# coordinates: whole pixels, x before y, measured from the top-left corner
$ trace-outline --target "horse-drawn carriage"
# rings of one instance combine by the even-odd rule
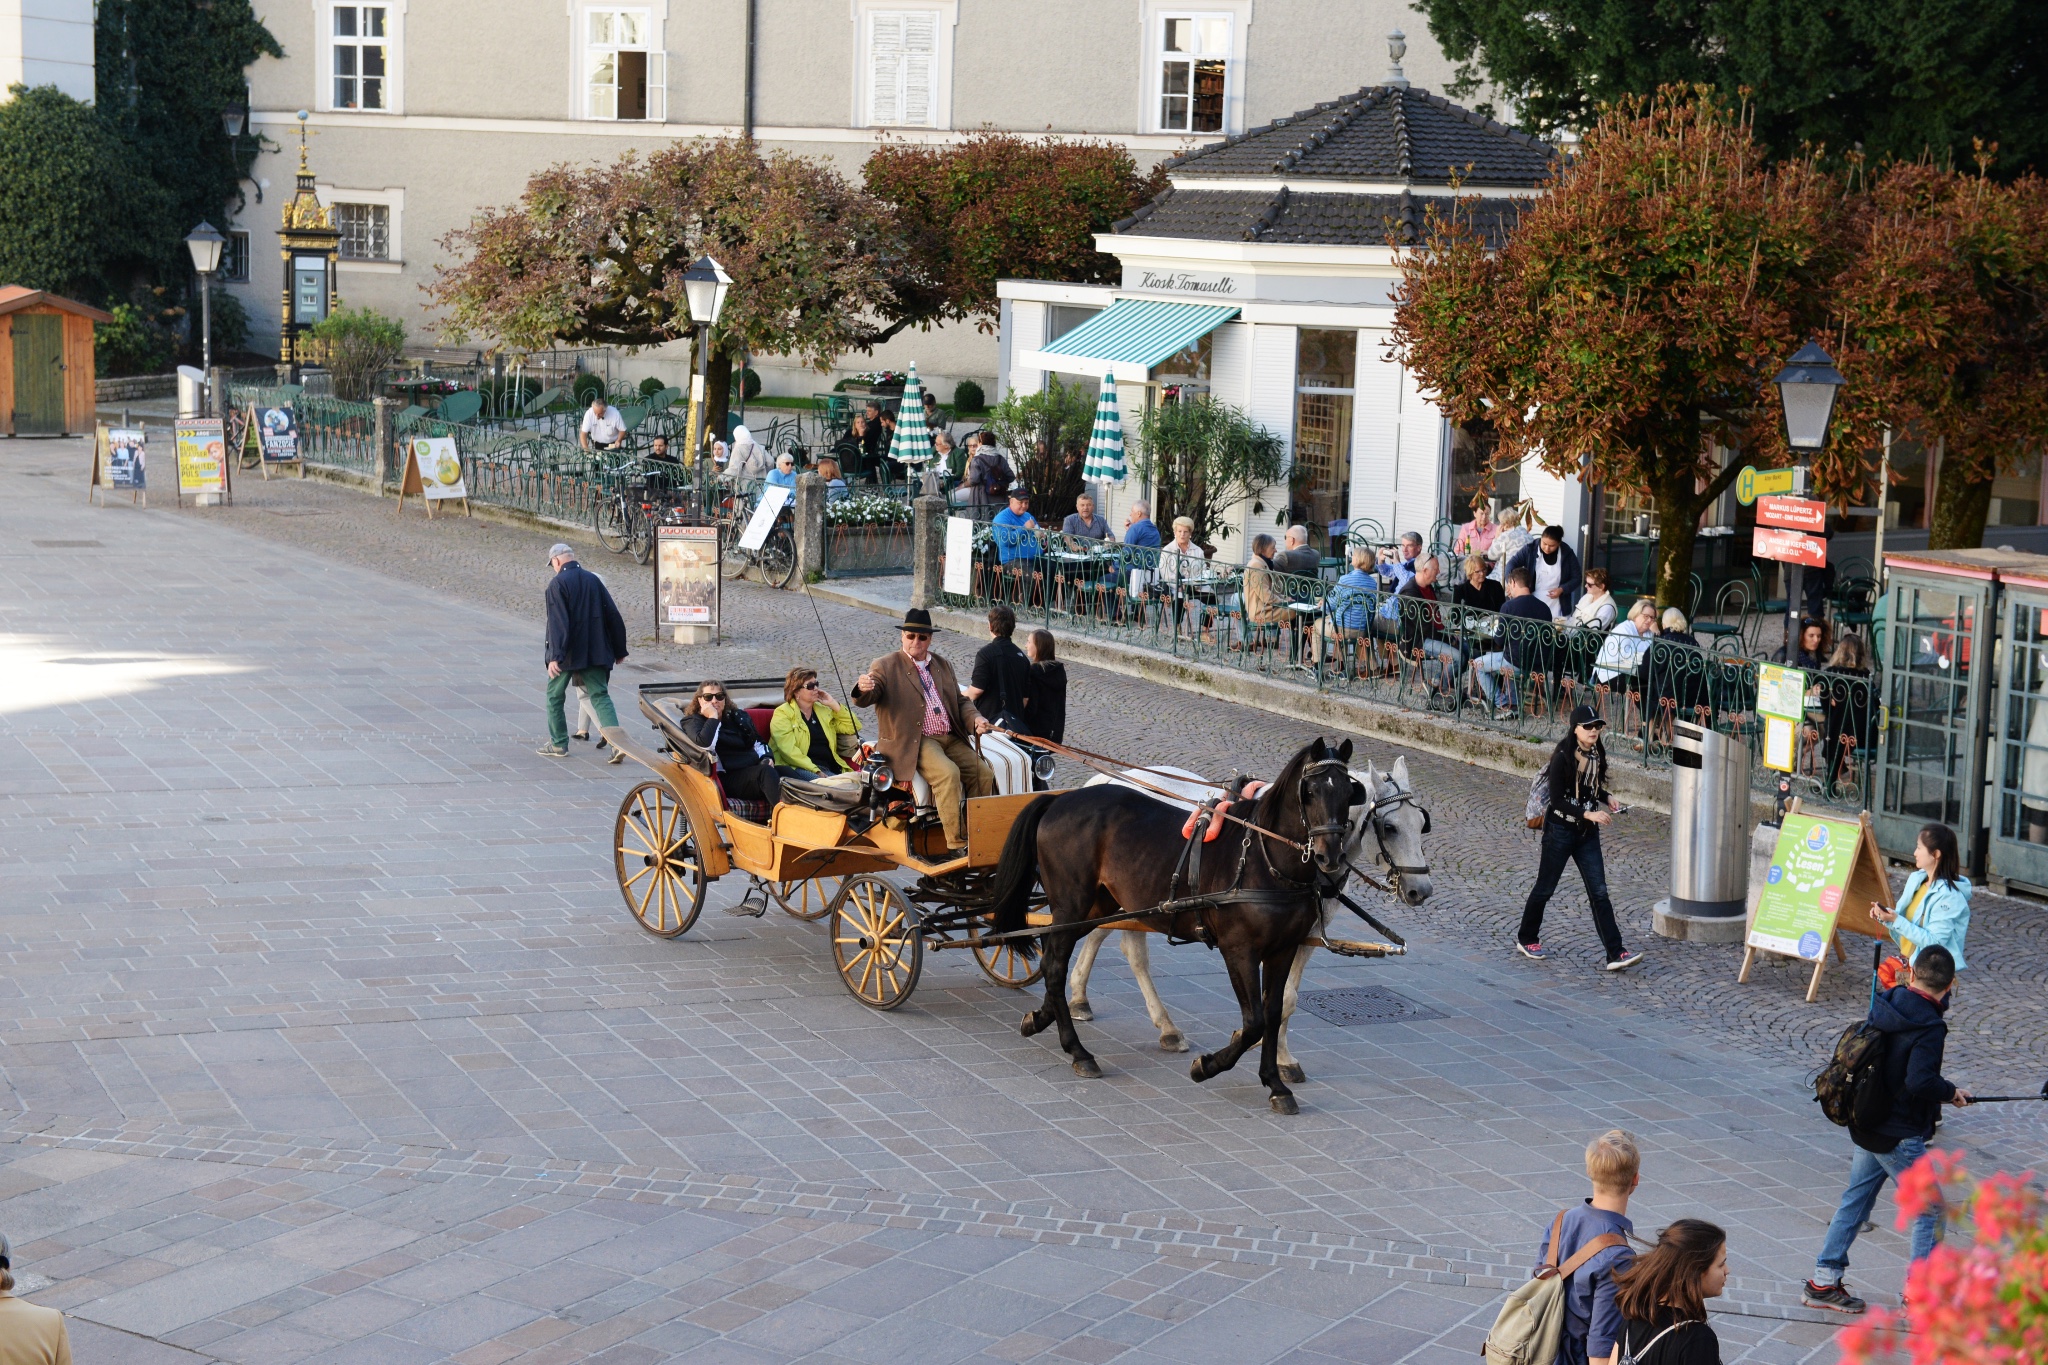
[[[703,909],[710,882],[737,869],[751,879],[737,912],[761,914],[771,901],[801,920],[826,919],[835,969],[857,1000],[891,1010],[910,998],[928,950],[967,949],[990,980],[1017,990],[1047,978],[1047,1000],[1023,1022],[1027,1034],[1055,1024],[1078,1073],[1100,1074],[1073,1031],[1066,981],[1069,956],[1080,939],[1120,927],[1206,943],[1224,953],[1245,1021],[1227,1048],[1195,1060],[1197,1081],[1229,1068],[1246,1047],[1265,1039],[1261,1073],[1283,1113],[1295,1110],[1281,1077],[1284,1024],[1308,949],[1321,946],[1354,957],[1400,952],[1400,939],[1341,894],[1361,855],[1377,859],[1413,903],[1429,893],[1419,840],[1426,823],[1401,768],[1388,775],[1350,771],[1351,743],[1328,749],[1320,738],[1293,756],[1271,784],[1214,784],[1176,770],[1103,770],[1114,782],[1050,796],[1031,790],[1031,777],[1051,775],[1053,745],[991,732],[977,742],[996,773],[998,794],[966,801],[966,852],[951,854],[924,780],[913,774],[907,796],[878,753],[864,752],[854,772],[815,782],[782,780],[782,801],[769,810],[727,800],[710,754],[682,728],[693,684],[642,684],[638,704],[662,742],[652,750],[607,727],[606,738],[652,773],[622,800],[615,825],[615,868],[627,907],[645,931],[669,939],[687,932]],[[1332,905],[1341,902],[1386,934],[1392,944],[1338,940],[1325,932]],[[725,684],[764,734],[780,680]],[[1164,1016],[1138,957],[1131,957],[1156,1020]],[[1185,798],[1190,784],[1208,796]]]

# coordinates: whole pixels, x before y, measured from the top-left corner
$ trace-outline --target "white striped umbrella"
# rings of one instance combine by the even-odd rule
[[[1103,377],[1093,428],[1083,467],[1083,480],[1120,485],[1128,477],[1114,376],[1106,373]]]
[[[889,454],[890,458],[902,464],[920,466],[931,460],[935,452],[924,414],[921,385],[913,363],[909,369],[903,396],[897,415],[897,423]]]

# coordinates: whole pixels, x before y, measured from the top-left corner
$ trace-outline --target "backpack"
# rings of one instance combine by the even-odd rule
[[[1015,474],[1005,456],[993,447],[986,447],[982,450],[984,487],[991,500],[1004,500],[1015,479]]]
[[[1550,789],[1547,762],[1531,780],[1525,806],[1525,820],[1528,828],[1539,829],[1543,827],[1550,802]]]
[[[1813,1078],[1815,1101],[1821,1105],[1823,1113],[1833,1124],[1850,1128],[1858,1144],[1876,1152],[1868,1133],[1886,1118],[1891,1102],[1884,1068],[1887,1058],[1887,1035],[1865,1019],[1847,1027],[1839,1037],[1829,1061]]]
[[[1567,1261],[1560,1265],[1558,1257],[1565,1211],[1560,1211],[1553,1223],[1546,1260],[1530,1280],[1510,1293],[1481,1348],[1481,1359],[1501,1365],[1554,1365],[1561,1346],[1565,1315],[1565,1292],[1570,1277],[1603,1250],[1627,1245],[1622,1235],[1608,1232],[1588,1241]]]
[[[1641,1352],[1633,1351],[1625,1330],[1623,1346],[1617,1357],[1616,1365],[1642,1365],[1651,1350],[1669,1334],[1681,1327],[1691,1325],[1695,1320],[1681,1320],[1668,1325],[1651,1338]]]

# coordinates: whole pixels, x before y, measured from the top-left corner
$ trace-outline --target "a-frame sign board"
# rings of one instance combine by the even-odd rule
[[[1842,931],[1885,940],[1889,933],[1869,913],[1873,906],[1889,908],[1892,893],[1867,811],[1854,820],[1807,815],[1795,799],[1784,818],[1761,897],[1749,923],[1738,982],[1746,982],[1758,953],[1772,954],[1812,962],[1813,968],[1805,999],[1814,1002],[1831,945],[1838,960],[1845,960],[1840,941]]]

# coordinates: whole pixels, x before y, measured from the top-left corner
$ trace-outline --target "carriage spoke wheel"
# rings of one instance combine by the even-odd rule
[[[850,878],[831,908],[830,927],[835,964],[848,989],[863,1003],[880,1010],[893,1010],[909,997],[921,973],[922,939],[916,912],[900,888],[877,875],[860,874]]]
[[[647,932],[666,938],[679,937],[695,923],[705,901],[707,877],[690,821],[675,792],[661,781],[645,781],[629,792],[619,808],[615,829],[615,866],[623,897],[633,916]]]
[[[768,891],[779,906],[795,918],[806,921],[815,921],[823,917],[831,908],[845,882],[845,877],[820,877],[808,879],[767,883]]]
[[[987,976],[997,984],[1013,989],[1022,989],[1037,983],[1043,976],[1043,950],[1028,954],[1026,949],[1037,945],[1030,940],[1012,940],[988,945],[975,944],[972,949],[976,961]],[[1032,911],[1043,909],[1047,902],[1042,891],[1033,890],[1027,910]]]

